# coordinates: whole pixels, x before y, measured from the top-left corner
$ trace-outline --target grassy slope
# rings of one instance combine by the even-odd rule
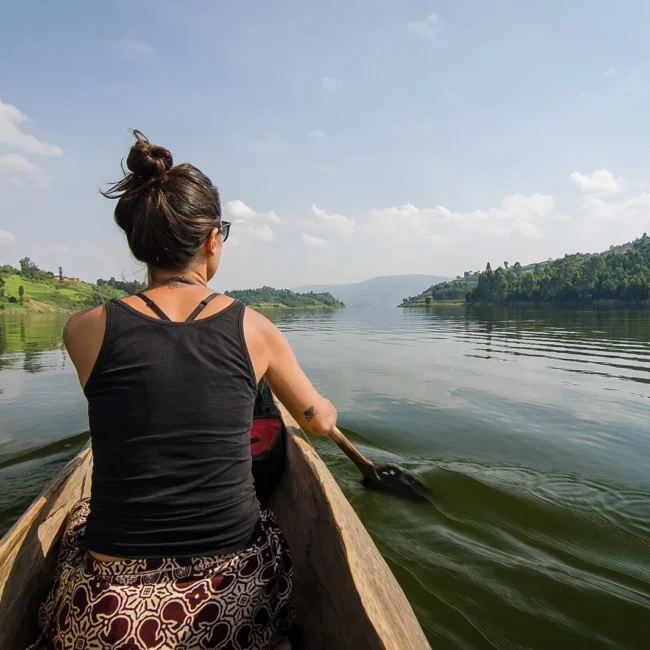
[[[18,300],[20,284],[24,289],[24,304],[4,302],[0,303],[4,308],[3,312],[61,312],[70,313],[87,307],[94,293],[99,291],[104,299],[125,296],[124,292],[104,286],[99,288],[96,285],[84,282],[61,282],[57,279],[41,281],[33,281],[26,279],[18,274],[4,276],[6,297],[15,296]],[[256,309],[325,309],[336,308],[336,306],[329,306],[314,300],[312,304],[290,307],[278,302],[263,302],[249,305]]]
[[[3,302],[6,311],[53,311],[70,312],[85,308],[97,288],[95,285],[84,282],[60,282],[56,279],[44,281],[32,281],[24,278],[19,275],[9,275],[4,277],[5,283],[5,297],[14,296],[19,298],[19,285],[24,287],[24,305]],[[112,292],[115,297],[126,295],[124,293],[113,289],[102,287],[102,293]]]

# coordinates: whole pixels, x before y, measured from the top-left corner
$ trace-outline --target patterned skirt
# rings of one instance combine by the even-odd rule
[[[86,552],[83,542],[90,501],[86,499],[76,504],[68,516],[53,586],[39,613],[42,636],[27,650],[239,650],[263,650],[275,648],[281,638],[290,634],[295,621],[292,581],[292,562],[288,547],[273,515],[269,510],[262,510],[254,542],[242,552],[210,557],[167,559],[132,559],[99,563]]]

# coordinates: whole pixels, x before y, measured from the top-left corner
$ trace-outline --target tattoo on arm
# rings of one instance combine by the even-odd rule
[[[318,413],[314,406],[310,406],[308,409],[303,412],[303,416],[304,416],[306,421],[309,422],[315,417],[319,414]]]

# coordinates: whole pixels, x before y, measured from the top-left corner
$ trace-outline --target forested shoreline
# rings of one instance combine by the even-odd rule
[[[404,299],[401,306],[405,307],[426,305],[435,302],[462,302],[470,304],[509,304],[522,303],[569,304],[604,301],[632,304],[646,304],[650,296],[650,237],[645,233],[641,238],[618,247],[612,247],[604,253],[567,255],[563,258],[523,267],[518,263],[511,266],[506,262],[494,271],[489,263],[485,271],[478,273],[467,273],[453,281],[434,285],[418,296]]]
[[[248,306],[255,307],[313,308],[342,308],[346,306],[328,292],[318,293],[312,292],[298,293],[285,289],[278,289],[265,286],[257,289],[250,289],[226,291],[225,295],[238,299]]]

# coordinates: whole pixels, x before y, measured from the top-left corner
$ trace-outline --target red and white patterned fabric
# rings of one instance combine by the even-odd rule
[[[83,540],[90,501],[84,500],[76,504],[68,517],[53,586],[40,611],[41,638],[27,650],[263,650],[275,648],[281,638],[287,635],[295,622],[291,556],[285,540],[272,513],[263,509],[254,541],[245,551],[212,557],[155,559],[135,559],[107,562],[97,562],[85,550]]]

